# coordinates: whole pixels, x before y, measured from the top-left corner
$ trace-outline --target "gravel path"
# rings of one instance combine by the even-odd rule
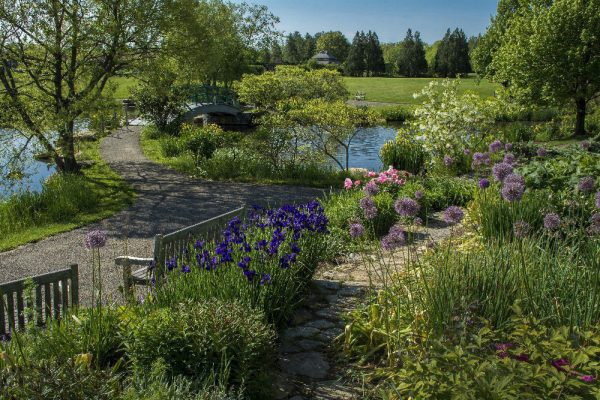
[[[109,242],[102,251],[103,277],[104,291],[118,298],[117,288],[122,282],[121,270],[116,268],[113,261],[116,256],[127,255],[151,258],[152,238],[156,233],[167,233],[221,214],[245,204],[277,205],[286,202],[303,202],[323,195],[323,190],[303,187],[259,185],[239,183],[205,181],[188,177],[150,161],[143,155],[139,141],[140,126],[119,129],[101,143],[101,153],[106,162],[132,185],[138,194],[138,199],[131,207],[101,222],[58,235],[0,254],[0,283],[65,268],[74,262],[80,265],[80,297],[83,302],[90,298],[91,288],[90,254],[83,245],[84,234],[93,229],[105,229],[109,235]]]

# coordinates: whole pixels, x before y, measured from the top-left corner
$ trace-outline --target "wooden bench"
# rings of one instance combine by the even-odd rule
[[[26,279],[0,284],[0,335],[5,335],[15,330],[24,330],[27,324],[34,321],[29,321],[26,310],[35,311],[36,321],[37,325],[43,326],[49,318],[59,319],[65,316],[67,309],[78,306],[79,298],[78,266],[74,264],[70,268],[37,276],[30,278],[33,282],[33,294],[31,298],[25,293]]]
[[[366,98],[366,94],[363,92],[357,92],[354,97],[355,100],[358,101],[364,101]]]
[[[221,232],[226,224],[235,217],[243,218],[246,213],[246,207],[244,206],[218,216],[187,227],[177,231],[163,235],[159,234],[155,236],[154,241],[153,258],[143,258],[127,256],[120,256],[115,259],[115,265],[123,269],[123,288],[125,293],[132,293],[134,285],[149,285],[153,279],[158,282],[164,273],[166,268],[165,264],[167,260],[181,257],[185,249],[194,244],[198,240],[212,240]],[[135,270],[131,268],[135,266],[142,267]]]

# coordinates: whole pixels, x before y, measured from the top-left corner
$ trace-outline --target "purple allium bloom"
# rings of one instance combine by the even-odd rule
[[[107,232],[100,230],[95,230],[88,232],[85,236],[84,243],[85,241],[85,246],[88,250],[93,249],[99,249],[105,246],[107,241]]]
[[[448,155],[445,155],[443,161],[445,166],[449,167],[453,165],[454,161],[452,157]]]
[[[363,210],[365,218],[369,220],[373,219],[377,214],[377,208],[376,208],[374,200],[370,197],[365,197],[360,200],[360,208]]]
[[[489,150],[492,154],[501,150],[503,146],[501,141],[499,140],[494,140],[489,146]]]
[[[424,197],[425,193],[421,190],[416,190],[414,194],[415,199],[420,200]]]
[[[530,360],[530,356],[525,353],[521,353],[513,358],[517,360],[517,361],[524,362],[529,362]]]
[[[511,174],[506,177],[505,178],[503,182],[505,185],[508,184],[516,183],[520,185],[525,186],[525,180],[523,176],[514,173],[512,174]]]
[[[413,224],[418,225],[416,226],[421,226],[423,224],[423,220],[419,217],[415,217],[413,220]]]
[[[537,156],[542,157],[546,157],[547,155],[547,150],[545,148],[541,147],[537,149]]]
[[[520,238],[524,238],[529,235],[530,230],[530,226],[527,222],[523,220],[519,220],[514,223],[513,228],[513,233],[515,237]]]
[[[380,192],[380,188],[378,187],[377,183],[373,181],[370,181],[365,185],[364,189],[368,196],[373,196],[379,193]]]
[[[506,143],[504,146],[505,151],[511,151],[513,147],[513,144],[511,143]]]
[[[464,149],[463,152],[464,155],[467,156],[472,153],[471,152],[469,149]]]
[[[462,209],[460,207],[456,206],[449,206],[444,212],[443,217],[446,222],[450,224],[457,224],[461,222],[464,217],[464,213]]]
[[[578,184],[578,190],[583,193],[590,193],[594,190],[595,182],[593,177],[589,176],[582,179],[581,180]]]
[[[489,165],[491,161],[489,153],[481,153],[477,152],[473,154],[473,160],[472,165],[474,168],[477,167],[484,165]]]
[[[420,209],[420,205],[414,200],[410,198],[404,198],[398,199],[395,203],[395,209],[397,213],[401,216],[406,217],[413,217],[417,215]]]
[[[587,150],[591,147],[591,142],[587,140],[583,140],[585,141],[580,142],[580,145],[582,149]]]
[[[583,376],[579,376],[579,380],[580,379],[585,382],[588,383],[595,381],[597,379],[594,376],[590,375],[581,375]]]
[[[553,231],[559,228],[561,224],[561,220],[560,216],[556,213],[551,212],[546,214],[543,221],[545,229],[550,230],[548,231]]]
[[[260,282],[259,282],[261,286],[267,285],[271,283],[271,275],[267,273],[262,273]]]
[[[359,223],[352,223],[349,230],[350,232],[350,236],[353,238],[357,238],[363,235],[365,231],[365,229],[363,225]]]
[[[525,188],[522,184],[515,182],[509,182],[505,183],[501,191],[502,196],[506,201],[512,202],[519,201],[522,197],[524,193]]]
[[[479,180],[479,186],[481,189],[485,189],[489,187],[490,186],[490,182],[487,178],[483,178]]]
[[[404,231],[400,225],[393,225],[390,229],[387,235],[382,238],[381,243],[383,249],[390,251],[394,249],[399,247],[404,244],[406,239]]]
[[[492,172],[495,179],[500,182],[503,182],[506,177],[513,173],[513,168],[510,164],[503,162],[494,165],[492,169]]]
[[[590,225],[589,229],[592,234],[596,234],[600,235],[600,213],[593,213],[589,220],[590,221]]]
[[[506,153],[504,156],[503,161],[505,163],[513,165],[516,161],[516,158],[514,154],[510,153]]]
[[[595,200],[595,204],[596,208],[600,209],[600,191],[596,193]]]

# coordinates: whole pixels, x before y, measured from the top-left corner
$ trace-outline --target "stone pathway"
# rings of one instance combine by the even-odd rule
[[[280,400],[356,400],[365,398],[359,386],[348,379],[338,357],[340,349],[334,340],[344,332],[344,315],[356,308],[362,301],[370,286],[379,286],[377,277],[382,275],[384,271],[372,271],[382,265],[377,263],[367,266],[359,255],[350,255],[337,264],[323,264],[317,273],[308,293],[289,326],[282,332],[279,359],[280,373],[274,387],[275,399]],[[417,254],[422,253],[429,245],[446,239],[452,232],[452,228],[440,220],[439,214],[430,219],[428,227],[422,229],[416,243]],[[402,247],[393,253],[386,255],[386,262],[393,258],[399,271],[407,255],[407,247]]]

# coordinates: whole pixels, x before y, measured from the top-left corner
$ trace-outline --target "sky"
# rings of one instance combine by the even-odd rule
[[[418,1],[396,0],[246,0],[247,3],[265,5],[280,19],[279,30],[289,33],[297,30],[304,34],[308,32],[312,34],[322,31],[341,31],[351,40],[357,30],[371,30],[377,33],[381,42],[397,42],[403,39],[408,28],[419,31],[423,40],[429,43],[441,39],[448,28],[460,27],[469,36],[484,32],[497,7],[497,0],[422,0]]]

